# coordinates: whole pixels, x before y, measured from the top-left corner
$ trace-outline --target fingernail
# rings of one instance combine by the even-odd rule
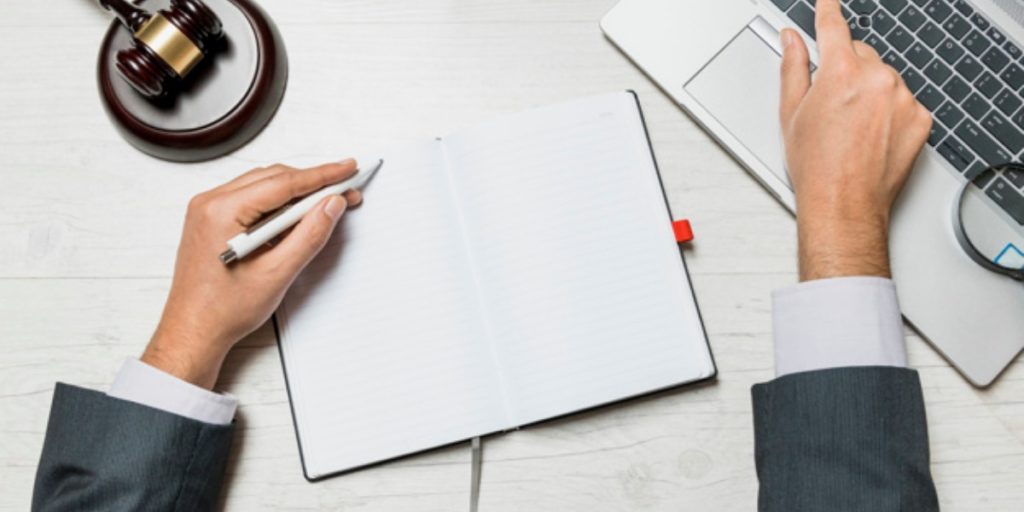
[[[355,163],[355,160],[351,158],[347,158],[339,162],[341,165],[347,165]]]
[[[782,31],[781,37],[781,41],[784,49],[788,48],[794,41],[793,39],[794,35],[792,31],[788,29]]]
[[[345,210],[347,206],[347,202],[340,196],[332,196],[328,201],[324,208],[325,214],[333,220],[337,221]]]

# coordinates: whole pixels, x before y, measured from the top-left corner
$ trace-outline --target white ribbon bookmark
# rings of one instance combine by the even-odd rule
[[[482,444],[480,436],[472,439],[471,444],[471,450],[472,454],[471,463],[471,482],[470,505],[470,512],[478,512],[481,479],[482,459]]]

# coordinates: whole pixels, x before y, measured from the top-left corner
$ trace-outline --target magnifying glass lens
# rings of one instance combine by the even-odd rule
[[[968,255],[978,263],[979,258],[994,266],[990,270],[1021,274],[1024,269],[1024,166],[1012,164],[988,169],[977,174],[962,195],[959,204],[959,215],[962,226],[962,234],[970,244],[961,243]],[[973,245],[974,255],[970,254]]]

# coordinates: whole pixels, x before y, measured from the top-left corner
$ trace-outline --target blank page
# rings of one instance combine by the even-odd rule
[[[347,212],[326,249],[296,281],[278,312],[281,348],[307,477],[314,478],[500,430],[509,424],[486,335],[462,229],[437,140],[384,155],[385,164],[365,189],[366,205]]]
[[[468,235],[498,359],[506,383],[514,422],[522,425],[711,376],[714,369],[687,275],[671,230],[670,220],[635,96],[619,92],[506,117],[445,139],[445,148],[465,217]]]

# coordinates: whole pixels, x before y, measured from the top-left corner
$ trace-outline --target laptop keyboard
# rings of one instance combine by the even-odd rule
[[[935,122],[928,143],[957,170],[966,174],[994,165],[1024,160],[1024,55],[1020,46],[1010,40],[964,0],[842,0],[843,13],[849,24],[853,37],[873,46],[886,62],[900,72],[908,86],[922,104],[932,112]],[[1001,173],[980,184],[988,196],[1020,224],[1024,226],[1024,177],[1011,173]],[[811,37],[815,37],[815,0],[770,0]]]

